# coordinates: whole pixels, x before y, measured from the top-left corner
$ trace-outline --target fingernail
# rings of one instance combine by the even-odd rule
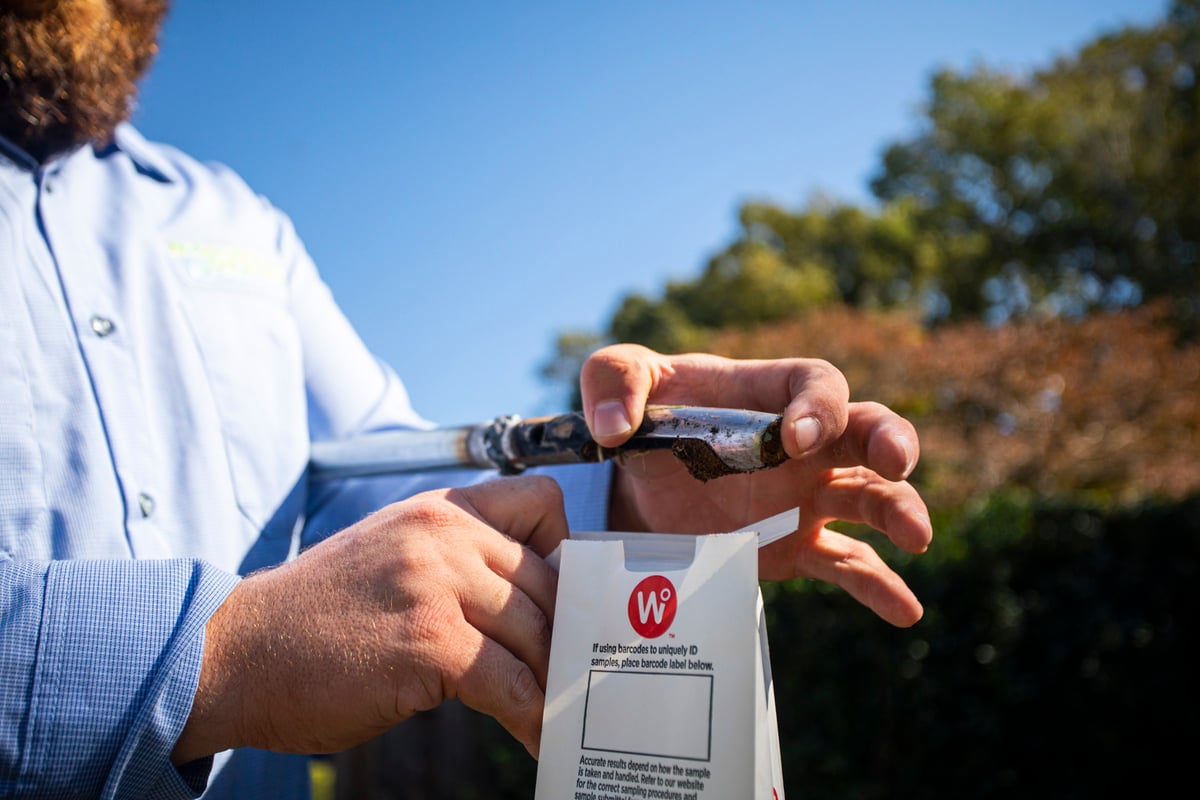
[[[931,538],[932,534],[932,523],[929,517],[924,511],[919,510],[912,512],[912,519],[922,527],[923,531],[928,531]],[[919,550],[912,551],[918,553],[923,553],[927,551],[928,547],[928,543],[922,543]]]
[[[606,401],[598,404],[594,409],[592,430],[593,436],[605,438],[622,434],[630,431],[632,426],[626,414],[623,403],[619,401]]]
[[[815,417],[805,417],[796,421],[793,425],[795,443],[799,453],[803,455],[813,448],[819,440],[821,433],[821,425]]]
[[[900,435],[895,435],[895,442],[900,446],[904,454],[905,464],[902,474],[906,479],[915,467],[916,458],[914,449],[910,441],[906,436]]]

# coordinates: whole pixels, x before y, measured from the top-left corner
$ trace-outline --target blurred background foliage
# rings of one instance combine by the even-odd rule
[[[1178,0],[1158,24],[1105,35],[1033,75],[1015,75],[983,68],[934,74],[916,135],[888,146],[871,187],[878,203],[866,209],[815,196],[799,210],[753,202],[740,209],[740,234],[691,280],[669,283],[659,297],[627,295],[603,332],[565,331],[544,371],[547,380],[571,388],[588,353],[606,342],[632,340],[668,353],[701,349],[738,357],[808,356],[829,359],[847,375],[855,400],[883,401],[913,420],[922,438],[921,464],[913,477],[934,514],[934,546],[920,558],[907,558],[881,539],[874,543],[924,600],[927,616],[911,630],[892,629],[837,590],[809,581],[765,586],[788,794],[808,798],[1042,797],[1089,798],[1148,793],[1188,778],[1191,729],[1200,708],[1195,670],[1200,552],[1200,250],[1200,0]],[[404,725],[407,752],[427,740],[428,756],[396,781],[406,793],[347,789],[342,796],[531,798],[536,765],[491,720],[471,719],[441,734],[432,719]],[[449,777],[436,740],[448,734],[457,742]]]
[[[754,202],[740,208],[740,235],[710,259],[698,278],[669,283],[659,298],[633,294],[622,299],[605,332],[566,332],[546,375],[571,378],[564,364],[580,354],[580,342],[635,341],[669,353],[706,346],[713,331],[801,317],[810,309],[840,304],[860,309],[908,309],[926,326],[969,320],[997,323],[1028,316],[1080,316],[1094,310],[1127,308],[1155,298],[1167,298],[1180,331],[1194,336],[1200,316],[1200,192],[1200,4],[1181,0],[1153,28],[1127,28],[1087,44],[1080,52],[1026,77],[978,67],[964,74],[946,69],[932,76],[916,136],[888,145],[871,187],[878,203],[867,209],[816,196],[798,210]]]

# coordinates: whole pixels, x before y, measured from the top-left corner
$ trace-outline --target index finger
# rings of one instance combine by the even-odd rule
[[[828,447],[812,455],[810,464],[819,468],[832,468],[864,466],[875,471],[885,478],[895,481],[906,480],[915,467],[919,456],[919,437],[913,424],[886,406],[873,402],[849,403],[847,426],[842,435]]]
[[[923,616],[923,607],[906,583],[879,555],[870,545],[846,535],[823,528],[815,535],[802,541],[790,541],[786,538],[769,545],[760,552],[760,562],[776,560],[790,577],[809,577],[838,585],[853,597],[888,622],[898,627],[911,627]]]
[[[826,361],[815,359],[738,360],[708,354],[664,355],[638,345],[622,344],[599,349],[584,363],[580,376],[584,414],[594,438],[603,446],[615,446],[625,441],[641,423],[647,403],[727,407],[784,413],[784,449],[795,458],[837,439],[846,426],[849,389],[842,373]]]
[[[556,482],[545,476],[512,476],[451,490],[449,496],[490,527],[504,533],[510,538],[493,537],[496,544],[484,550],[487,567],[525,594],[542,613],[547,621],[552,624],[556,597],[557,572],[543,560],[568,534],[561,492]],[[496,638],[511,641],[510,637],[498,634]],[[512,548],[512,542],[520,544],[523,548]],[[517,635],[526,634],[527,625]]]

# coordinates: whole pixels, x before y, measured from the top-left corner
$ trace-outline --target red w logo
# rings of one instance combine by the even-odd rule
[[[634,630],[644,638],[657,638],[667,631],[674,619],[677,608],[677,600],[675,588],[665,576],[653,575],[644,579],[635,586],[629,598],[627,611],[630,622]]]

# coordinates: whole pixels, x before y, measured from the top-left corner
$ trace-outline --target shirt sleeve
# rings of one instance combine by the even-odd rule
[[[207,760],[178,771],[170,762],[170,753],[188,717],[200,672],[205,624],[239,579],[195,560],[121,561],[18,561],[0,558],[0,796],[39,797],[64,796],[190,798],[200,795],[208,776]]]

